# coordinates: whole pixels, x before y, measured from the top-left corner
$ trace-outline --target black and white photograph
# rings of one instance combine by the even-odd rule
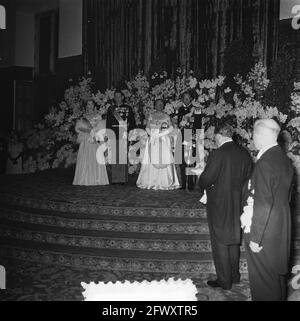
[[[300,0],[0,0],[0,301],[95,301],[101,304],[98,309],[98,316],[128,318],[166,316],[201,316],[201,304],[210,301],[300,301]],[[138,308],[138,302],[148,302],[146,309]]]

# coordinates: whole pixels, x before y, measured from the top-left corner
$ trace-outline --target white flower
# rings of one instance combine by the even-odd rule
[[[249,233],[251,232],[251,228],[252,222],[253,212],[254,198],[251,196],[249,196],[247,201],[247,205],[244,207],[243,214],[242,214],[240,219],[241,221],[241,227],[244,231],[245,233]],[[252,195],[254,195],[254,189],[252,192]]]
[[[223,76],[219,76],[216,81],[216,85],[221,86],[222,86],[225,80],[225,77]]]
[[[288,127],[289,126],[296,128],[300,134],[300,117],[298,117],[293,119],[288,123]]]
[[[181,95],[192,87],[197,95],[192,103],[196,107],[202,106],[203,124],[208,129],[205,133],[205,155],[217,147],[215,140],[214,126],[217,121],[225,122],[229,121],[236,124],[234,129],[237,136],[251,152],[255,149],[252,139],[253,121],[258,118],[271,118],[275,117],[283,124],[289,119],[287,126],[293,136],[293,144],[290,144],[290,153],[296,168],[300,168],[300,161],[295,159],[299,150],[298,143],[300,139],[300,95],[296,90],[300,89],[300,84],[295,84],[295,90],[291,96],[291,107],[288,115],[279,112],[277,106],[266,106],[260,98],[270,82],[266,76],[266,68],[259,62],[244,79],[238,75],[234,78],[239,89],[233,93],[233,103],[227,103],[223,97],[232,91],[229,87],[223,89],[225,77],[221,76],[214,79],[205,79],[200,81],[194,77],[192,73],[179,68],[176,79],[170,79],[165,71],[153,74],[153,79],[163,79],[161,84],[151,87],[148,78],[143,72],[139,72],[131,81],[126,82],[127,87],[123,92],[126,97],[128,104],[132,106],[137,125],[143,122],[146,126],[146,119],[153,110],[153,102],[158,98],[162,98],[168,102],[165,107],[165,112],[169,114],[176,113],[182,105]],[[60,166],[69,166],[76,161],[76,152],[74,152],[77,136],[74,131],[74,126],[77,120],[83,117],[92,118],[106,113],[114,97],[115,88],[109,88],[104,92],[97,91],[93,93],[91,87],[92,79],[83,77],[75,84],[66,89],[63,101],[55,108],[51,108],[43,123],[35,127],[24,135],[25,146],[30,150],[30,154],[24,161],[25,171],[30,172],[47,169],[50,165],[53,169]],[[145,139],[138,134],[131,134],[130,138],[134,137],[143,140],[143,145]],[[106,158],[107,162],[111,156],[110,148]],[[188,120],[184,119],[181,125],[185,126]],[[218,99],[216,95],[217,91],[221,93]],[[131,167],[130,172],[136,169]]]
[[[189,86],[193,89],[197,86],[198,82],[198,80],[194,77],[190,77],[189,84]]]
[[[175,110],[176,108],[176,110],[183,106],[183,102],[179,100],[175,100],[177,101],[173,101],[171,102]]]
[[[202,105],[199,101],[193,100],[192,103],[193,106],[196,107],[201,107]]]
[[[205,103],[205,100],[203,96],[199,96],[198,98],[198,102],[201,104]]]
[[[300,90],[300,82],[294,82],[294,88],[296,91]]]
[[[291,105],[292,103],[291,109],[297,113],[295,114],[299,114],[300,112],[300,94],[298,93],[293,92],[291,96]]]
[[[261,61],[257,63],[256,63],[254,67],[249,74],[247,78],[248,83],[253,83],[253,89],[257,91],[264,91],[266,90],[268,86],[270,81],[267,78],[267,69],[263,64]]]
[[[165,107],[164,111],[169,115],[173,114],[175,110],[173,104],[171,103],[167,103]]]

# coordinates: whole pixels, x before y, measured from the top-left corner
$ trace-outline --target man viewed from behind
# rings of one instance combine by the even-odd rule
[[[238,145],[232,140],[233,132],[232,128],[226,124],[215,129],[216,139],[219,148],[211,153],[204,171],[200,177],[200,184],[207,192],[207,212],[213,257],[217,275],[217,280],[207,282],[209,286],[216,288],[220,287],[227,290],[231,289],[232,285],[240,282],[239,261],[241,237],[240,216],[242,213],[242,194],[243,187],[250,177],[252,168],[252,160],[250,155],[245,149]]]

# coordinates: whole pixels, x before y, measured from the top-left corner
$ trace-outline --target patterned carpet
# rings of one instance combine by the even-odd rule
[[[141,207],[154,209],[157,208],[162,209],[162,208],[198,210],[201,206],[199,202],[199,192],[193,192],[191,193],[179,190],[173,191],[163,191],[143,190],[137,189],[135,185],[136,177],[131,177],[129,184],[125,186],[119,185],[98,186],[94,187],[72,186],[72,182],[74,173],[72,170],[58,170],[54,171],[47,171],[36,174],[14,175],[0,176],[0,193],[23,197],[43,201],[50,201],[72,205],[79,207],[89,206],[104,207],[137,208]]]
[[[164,273],[137,273],[131,272],[109,271],[104,270],[92,271],[88,269],[78,269],[71,267],[66,268],[62,266],[52,265],[48,265],[12,260],[6,260],[2,262],[6,267],[8,272],[7,279],[7,290],[0,292],[0,300],[5,301],[83,301],[82,291],[84,291],[80,284],[82,282],[88,283],[92,281],[96,282],[112,282],[128,280],[132,282],[137,281],[141,282],[145,280],[149,281],[167,279],[175,275]],[[200,301],[243,301],[250,300],[250,294],[247,277],[244,274],[240,285],[236,285],[229,291],[210,289],[206,284],[207,278],[214,278],[214,275],[204,274],[192,280],[198,289],[197,299]]]
[[[7,268],[7,291],[0,291],[0,300],[83,300],[80,282],[161,280],[171,277],[192,278],[198,289],[198,301],[222,301],[249,300],[250,296],[247,274],[247,266],[244,258],[243,247],[241,263],[242,282],[230,291],[214,290],[206,287],[206,280],[215,278],[205,208],[199,202],[199,192],[175,191],[147,191],[136,189],[134,176],[127,186],[114,185],[102,187],[82,187],[72,186],[73,170],[45,172],[33,175],[0,176],[0,264]],[[294,256],[299,263],[300,238],[294,238]],[[296,215],[295,233],[300,236],[300,217]]]

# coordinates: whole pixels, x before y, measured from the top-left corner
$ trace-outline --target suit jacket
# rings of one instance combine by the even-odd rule
[[[119,113],[119,114],[124,121],[127,121],[127,126],[128,124],[127,130],[128,132],[136,128],[136,124],[134,115],[133,111],[131,107],[125,104],[124,104],[117,108],[114,106],[109,108],[107,112],[107,118],[106,125],[107,129],[111,129],[115,134],[116,135],[116,139],[119,139],[119,123],[117,119],[115,118],[114,113],[115,109],[117,109]]]
[[[251,180],[254,191],[254,204],[252,222],[250,234],[246,241],[253,241],[263,246],[265,256],[270,265],[280,274],[286,274],[288,271],[288,266],[290,254],[291,232],[291,225],[290,204],[289,206],[291,188],[294,172],[291,162],[283,151],[280,146],[276,146],[265,152],[257,162]]]
[[[252,160],[250,155],[247,150],[233,142],[228,142],[210,154],[206,167],[203,173],[200,177],[200,184],[202,188],[206,189],[207,193],[207,209],[208,221],[210,232],[221,244],[227,245],[240,244],[241,240],[241,231],[240,216],[243,210],[242,205],[243,187],[247,182],[251,175],[252,167]]]
[[[180,125],[181,121],[182,121],[184,116],[191,112],[192,105],[191,104],[188,106],[182,106],[179,108],[178,115],[178,126]]]
[[[196,131],[198,129],[202,129],[203,125],[202,124],[203,115],[202,114],[198,114],[194,113],[192,117],[194,118],[193,126],[193,130]]]

